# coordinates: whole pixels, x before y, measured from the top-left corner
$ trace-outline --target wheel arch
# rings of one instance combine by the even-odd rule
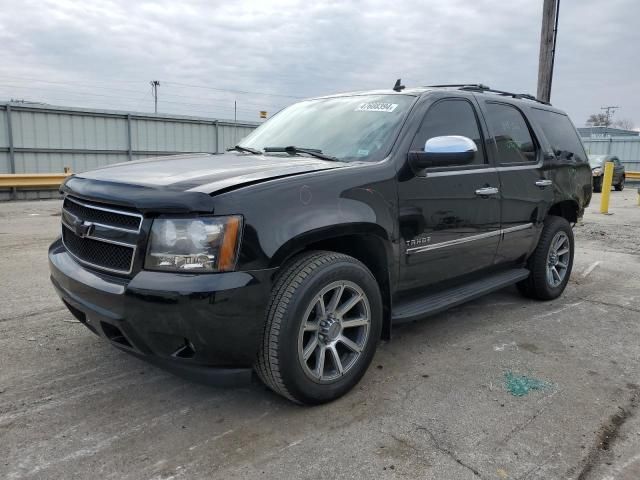
[[[571,223],[576,223],[581,215],[581,214],[578,202],[574,200],[563,200],[553,204],[548,210],[547,215],[551,215],[558,216],[564,218]]]
[[[360,261],[371,271],[379,286],[383,302],[383,320],[382,339],[389,339],[391,332],[391,290],[396,278],[393,257],[393,248],[385,230],[378,224],[358,223],[343,225],[339,225],[304,233],[290,240],[280,247],[272,258],[272,266],[279,266],[283,265],[295,256],[306,251],[319,250],[331,251],[345,254],[353,257]]]

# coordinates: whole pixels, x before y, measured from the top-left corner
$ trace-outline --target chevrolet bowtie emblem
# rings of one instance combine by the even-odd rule
[[[73,228],[76,235],[82,238],[89,236],[93,232],[94,224],[90,222],[79,220],[81,219],[74,219],[73,224]]]

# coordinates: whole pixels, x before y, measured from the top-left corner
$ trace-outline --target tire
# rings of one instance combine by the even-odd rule
[[[297,403],[304,404],[321,404],[337,399],[353,388],[363,376],[373,358],[382,329],[382,299],[378,285],[373,275],[361,262],[349,256],[334,252],[316,251],[303,254],[293,259],[284,266],[273,288],[267,312],[263,337],[254,367],[260,379],[273,391]],[[332,302],[338,292],[337,309]],[[347,310],[349,302],[354,304]]]
[[[524,296],[541,300],[551,300],[560,296],[567,285],[572,269],[574,254],[574,242],[573,231],[568,221],[562,217],[554,216],[548,216],[545,220],[543,229],[536,248],[528,261],[527,266],[530,271],[529,277],[517,284],[518,289]],[[559,243],[561,239],[566,239],[563,243]],[[568,245],[568,252],[563,252]],[[555,267],[557,275],[552,272]],[[562,267],[563,263],[567,267]]]
[[[594,177],[593,180],[593,192],[596,193],[600,193],[602,190],[602,177]]]
[[[625,177],[623,176],[618,184],[614,185],[616,191],[621,191],[624,189],[625,183]]]

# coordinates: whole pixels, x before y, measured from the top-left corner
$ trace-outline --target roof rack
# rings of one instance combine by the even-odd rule
[[[480,89],[486,89],[490,88],[482,84],[439,84],[437,85],[429,85],[426,87],[439,88],[447,88],[445,87],[453,88],[474,87]]]
[[[473,85],[465,86],[459,88],[462,90],[474,91],[483,92],[488,92],[493,93],[504,96],[509,96],[516,99],[524,99],[538,102],[547,105],[551,105],[550,103],[539,99],[532,95],[523,93],[519,94],[505,91],[492,89],[489,87],[481,85],[477,86]]]
[[[524,93],[520,94],[504,91],[492,89],[488,86],[481,84],[442,84],[438,85],[429,85],[426,87],[439,88],[457,88],[461,90],[481,92],[489,92],[504,96],[509,96],[516,99],[524,99],[538,102],[547,105],[551,105],[550,103],[539,99],[532,95]]]

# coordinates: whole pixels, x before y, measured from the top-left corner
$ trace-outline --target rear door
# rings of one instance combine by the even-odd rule
[[[501,221],[502,234],[495,261],[497,263],[506,263],[522,261],[535,246],[545,215],[553,200],[553,182],[547,178],[543,169],[543,155],[538,141],[530,124],[520,108],[513,104],[494,100],[481,100],[482,108],[490,132],[489,150],[494,159],[500,179],[500,189],[502,196]]]
[[[539,107],[534,104],[528,110],[533,123],[535,133],[542,146],[544,161],[544,177],[552,181],[553,195],[553,202],[569,201],[576,202],[582,209],[589,203],[592,192],[592,172],[586,152],[575,127],[568,116],[562,112]]]
[[[496,170],[488,163],[484,142],[484,135],[476,108],[470,99],[457,97],[439,99],[430,104],[412,143],[411,150],[423,150],[427,140],[436,136],[461,135],[474,140],[478,149],[471,164],[449,167],[429,168],[400,177],[398,186],[399,198],[400,234],[405,245],[401,273],[401,290],[409,290],[464,276],[492,265],[499,238],[500,206],[499,180]]]

